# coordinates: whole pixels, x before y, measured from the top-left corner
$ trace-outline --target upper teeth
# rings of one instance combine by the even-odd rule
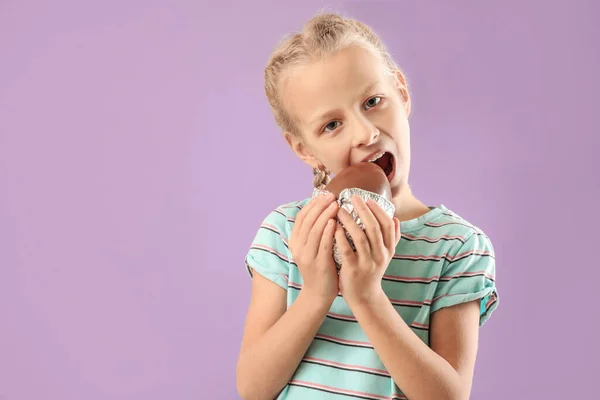
[[[381,152],[383,153],[380,153],[376,155],[367,161],[370,162],[374,162],[380,158],[385,154],[385,152]]]

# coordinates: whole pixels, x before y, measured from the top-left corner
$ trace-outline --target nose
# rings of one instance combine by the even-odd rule
[[[355,147],[368,146],[374,143],[377,139],[380,133],[379,129],[370,121],[364,117],[359,117],[354,121],[354,125],[352,133],[352,146]]]

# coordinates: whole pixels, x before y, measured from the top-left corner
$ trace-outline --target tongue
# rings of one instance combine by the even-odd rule
[[[392,160],[391,156],[387,158],[389,159],[388,160],[386,168],[385,167],[384,171],[386,174],[386,176],[388,176],[392,173],[393,169]]]
[[[377,165],[378,165],[383,169],[387,176],[391,173],[391,158],[390,154],[386,153],[376,161]]]

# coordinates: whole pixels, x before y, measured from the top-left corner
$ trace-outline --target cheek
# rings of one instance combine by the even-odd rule
[[[398,154],[401,158],[406,155],[410,153],[410,131],[408,123],[406,120],[400,117],[395,119],[391,125],[391,135],[396,145],[397,150]]]
[[[349,166],[350,164],[349,157],[346,157],[341,154],[343,153],[336,153],[334,157],[332,159],[332,170],[336,170],[336,173]]]
[[[326,155],[326,162],[328,167],[332,172],[332,173],[336,174],[343,169],[350,165],[350,154],[339,151],[330,152],[330,153]]]
[[[394,135],[396,136],[396,140],[403,142],[409,141],[410,131],[408,121],[404,116],[396,116],[393,122],[394,130]]]

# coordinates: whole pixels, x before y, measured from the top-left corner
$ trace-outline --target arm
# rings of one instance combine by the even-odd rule
[[[277,222],[287,223],[286,217],[281,221],[281,214],[271,213],[272,221],[268,220],[269,230],[260,229],[254,242],[264,248],[279,249],[286,261],[268,251],[251,250],[247,265],[254,270],[258,267],[260,272],[252,275],[252,294],[237,369],[237,389],[243,399],[263,399],[274,398],[290,380],[315,336],[339,290],[336,270],[332,255],[333,239],[335,224],[333,218],[337,212],[337,204],[331,195],[312,199],[297,215],[288,243],[289,249],[285,246],[280,233],[274,235],[272,231]],[[286,290],[288,283],[281,282],[278,277],[288,272],[290,258],[294,259],[303,280],[303,285],[298,297],[286,311],[287,303]]]
[[[252,282],[252,296],[247,317],[237,369],[237,388],[240,395],[244,400],[255,399],[273,399],[290,380],[327,314],[329,307],[327,303],[302,291],[290,308],[286,312],[286,292],[280,287],[255,272]]]
[[[383,292],[368,302],[350,305],[358,321],[387,369],[396,383],[410,400],[429,399],[469,399],[477,348],[479,320],[479,300],[442,309],[432,314],[430,326],[431,349],[418,337],[402,319]]]
[[[471,275],[467,282],[452,278],[437,287],[438,294],[443,294],[431,307],[430,328],[431,349],[414,333],[392,306],[381,286],[381,279],[400,238],[399,222],[396,218],[390,219],[377,204],[363,203],[360,198],[354,203],[366,226],[366,232],[362,231],[343,210],[338,214],[354,240],[357,251],[353,253],[340,228],[336,234],[344,262],[340,275],[340,285],[343,295],[365,333],[395,382],[410,399],[469,399],[478,342],[478,332],[482,317],[480,313],[481,299],[488,295],[492,296],[486,305],[486,313],[491,311],[496,298],[493,282],[494,269],[493,256],[490,243],[479,235],[472,235],[461,247],[462,253],[446,265],[442,275],[450,277]]]

